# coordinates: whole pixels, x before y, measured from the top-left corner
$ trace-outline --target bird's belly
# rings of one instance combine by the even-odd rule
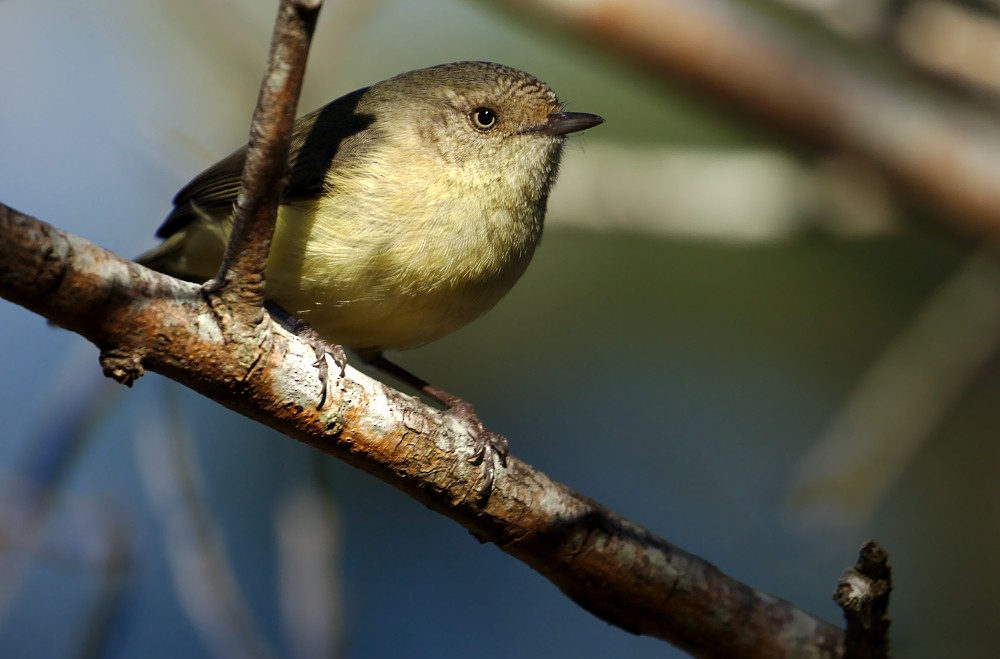
[[[323,337],[333,342],[354,348],[385,349],[403,349],[415,347],[435,340],[467,324],[493,307],[506,291],[487,286],[474,294],[464,291],[431,291],[357,299],[346,301],[332,299],[326,291],[301,290],[293,292],[282,291],[273,297],[284,308],[296,309],[296,316],[307,322]]]
[[[536,237],[527,235],[513,249],[503,250],[488,241],[467,241],[457,250],[453,242],[425,243],[416,248],[412,241],[387,238],[367,242],[305,239],[285,230],[279,225],[266,274],[267,296],[311,326],[326,340],[357,349],[406,349],[428,343],[462,327],[492,308],[510,289],[524,271],[535,247]]]

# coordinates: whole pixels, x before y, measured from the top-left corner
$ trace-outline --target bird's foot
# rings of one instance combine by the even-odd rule
[[[317,368],[317,374],[321,383],[321,395],[316,409],[322,409],[325,404],[329,387],[329,364],[326,357],[330,357],[339,370],[338,379],[345,376],[347,360],[343,347],[329,342],[320,336],[307,322],[297,318],[277,305],[268,302],[269,310],[297,336],[313,348],[316,358],[313,366]]]
[[[449,402],[448,413],[461,421],[474,440],[473,451],[472,455],[467,459],[471,464],[482,464],[482,473],[477,491],[477,497],[481,502],[488,498],[493,488],[497,462],[502,467],[506,467],[509,450],[508,440],[502,435],[487,429],[471,405],[462,399],[454,399]]]
[[[329,364],[327,357],[329,356],[337,367],[339,371],[337,379],[345,377],[347,360],[345,352],[342,346],[331,343],[320,337],[312,327],[303,321],[298,321],[295,326],[294,333],[313,348],[316,358],[314,365],[317,369],[317,373],[321,383],[322,390],[317,409],[322,409],[326,401],[329,385]]]
[[[482,474],[477,491],[477,501],[482,504],[488,499],[494,484],[497,462],[502,467],[506,467],[509,450],[508,441],[504,436],[486,429],[471,404],[453,394],[432,385],[389,360],[380,352],[360,353],[363,359],[373,366],[415,388],[446,407],[445,413],[460,421],[474,441],[472,455],[467,458],[469,463],[482,465]]]

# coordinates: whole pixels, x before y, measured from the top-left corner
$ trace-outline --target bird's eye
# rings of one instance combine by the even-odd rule
[[[476,107],[469,115],[472,122],[475,128],[481,131],[486,131],[491,129],[497,123],[497,115],[492,109],[485,107]]]

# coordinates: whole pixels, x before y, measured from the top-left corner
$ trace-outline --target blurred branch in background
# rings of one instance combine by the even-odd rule
[[[880,32],[885,25],[889,0],[773,0],[777,4],[783,4],[812,15],[836,33],[846,37],[867,39],[874,36]]]
[[[50,570],[58,570],[63,577],[72,572],[87,577],[87,583],[96,582],[96,592],[74,609],[79,619],[60,619],[61,634],[72,635],[66,648],[76,657],[101,657],[106,655],[116,636],[122,632],[121,617],[123,605],[135,564],[134,530],[128,516],[113,500],[73,498],[64,495],[66,502],[57,510],[50,511],[44,535],[38,538],[31,554],[23,556],[24,561],[17,576],[19,585],[29,559],[42,564]],[[24,599],[32,600],[36,594],[25,593]]]
[[[119,616],[134,562],[133,529],[124,511],[105,501],[98,503],[77,498],[65,491],[65,486],[88,442],[113,409],[122,389],[109,386],[106,379],[92,367],[92,350],[85,348],[66,361],[48,396],[58,411],[38,421],[39,430],[28,444],[30,448],[19,466],[8,472],[0,500],[0,621],[5,620],[32,564],[39,561],[50,567],[62,566],[97,576],[98,589],[91,604],[79,610],[85,611],[81,634],[74,649],[80,657],[103,657],[119,625]]]
[[[914,321],[897,337],[864,378],[826,432],[802,460],[788,499],[794,513],[809,519],[822,520],[822,525],[861,523],[868,518],[926,440],[970,384],[1000,348],[1000,266],[995,249],[983,247],[930,298]]]
[[[996,94],[1000,93],[1000,23],[995,16],[951,3],[934,0],[922,0],[909,6],[901,16],[894,33],[902,52],[918,65],[946,78]]]
[[[260,633],[227,555],[222,530],[208,508],[208,498],[192,439],[182,423],[184,416],[171,389],[164,387],[163,396],[168,402],[169,411],[154,422],[148,414],[141,427],[135,429],[133,442],[138,470],[153,508],[159,517],[177,599],[194,627],[201,635],[213,656],[257,658],[276,656]]]
[[[77,656],[83,659],[109,656],[110,650],[126,625],[122,624],[122,619],[127,617],[127,597],[130,593],[137,553],[135,546],[135,532],[127,514],[118,507],[116,501],[101,500],[95,503],[88,502],[86,506],[71,506],[69,517],[57,517],[51,544],[58,548],[54,553],[44,548],[40,553],[44,558],[63,563],[96,573],[99,585],[98,591],[90,605],[81,607],[87,613]]]
[[[856,64],[809,46],[787,29],[748,8],[719,0],[592,0],[575,4],[551,0],[508,0],[497,4],[532,12],[599,44],[674,82],[679,80],[767,123],[790,136],[822,148],[846,152],[871,161],[916,198],[925,201],[942,213],[941,219],[975,233],[1000,233],[1000,124],[973,104],[961,103],[912,80],[861,70]]]
[[[61,501],[63,488],[95,427],[104,420],[121,393],[120,388],[107,386],[106,378],[93,368],[91,350],[81,349],[65,365],[48,394],[48,399],[58,402],[58,412],[38,421],[39,430],[29,443],[30,449],[19,465],[6,475],[6,482],[0,495],[0,621],[4,618],[21,585],[28,566],[48,544],[46,533],[58,530],[58,526],[49,529],[49,521]]]
[[[995,12],[1000,9],[1000,1],[988,0],[983,4],[993,7],[993,13],[954,2],[935,0],[920,0],[889,4],[886,0],[773,0],[778,4],[786,5],[814,16],[823,24],[842,36],[864,42],[866,46],[882,44],[882,56],[893,54],[885,47],[893,44],[910,63],[949,82],[957,82],[966,87],[996,95],[1000,90],[1000,19]],[[882,42],[875,39],[881,36],[889,37]]]
[[[320,488],[305,487],[290,493],[279,506],[276,523],[278,559],[279,594],[283,624],[289,644],[290,655],[302,659],[329,659],[347,656],[347,639],[345,613],[340,575],[341,563],[341,529],[338,509],[331,496]],[[321,465],[324,457],[317,456]]]
[[[171,85],[169,75],[179,75],[189,82],[196,78],[199,96],[167,116],[151,107],[145,109],[144,123],[136,129],[146,131],[148,138],[138,144],[128,143],[121,148],[144,148],[137,158],[164,168],[148,174],[157,180],[188,177],[219,157],[219,149],[231,149],[246,138],[246,125],[260,82],[261,43],[265,43],[273,24],[275,2],[248,3],[244,0],[225,0],[209,3],[196,0],[161,3],[156,9],[176,32],[185,34],[185,53],[196,60],[210,61],[212,65],[193,71],[186,67],[165,67],[155,73],[166,78],[158,84]],[[325,7],[317,22],[323,37],[313,43],[300,110],[310,110],[329,101],[330,83],[351,79],[351,54],[365,28],[386,5],[385,0],[340,0]],[[149,20],[150,6],[143,5],[132,8],[140,17],[133,20],[142,25]],[[150,105],[160,99],[149,97]]]
[[[588,158],[569,158],[562,167],[560,184],[552,191],[549,226],[569,226],[591,230],[638,232],[654,236],[710,239],[722,241],[761,241],[789,239],[810,232],[853,237],[877,235],[897,230],[899,223],[892,193],[883,178],[866,163],[847,157],[832,157],[807,165],[777,150],[720,150],[619,146],[608,143],[587,143]]]

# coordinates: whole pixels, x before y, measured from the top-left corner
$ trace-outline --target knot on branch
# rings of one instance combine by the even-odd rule
[[[263,288],[264,279],[262,273],[248,275],[248,281],[242,279],[238,286],[216,280],[209,281],[201,289],[204,300],[214,316],[226,342],[240,344],[248,341],[259,346],[265,345],[272,329],[266,321],[266,314],[263,304]]]
[[[99,359],[105,375],[130,388],[134,381],[143,376],[145,371],[142,361],[145,355],[135,349],[111,348],[101,352]]]

